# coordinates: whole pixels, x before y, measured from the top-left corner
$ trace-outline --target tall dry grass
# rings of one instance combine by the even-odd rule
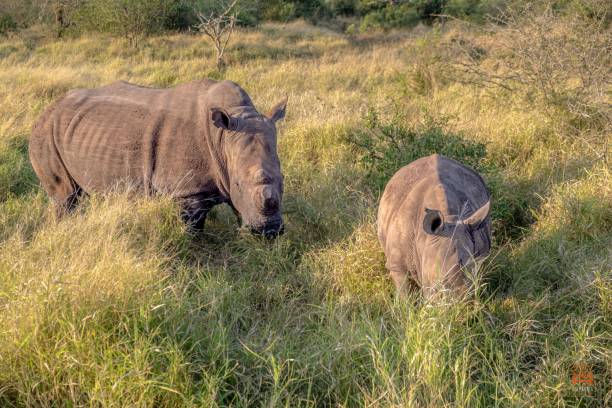
[[[0,398],[2,406],[432,406],[604,406],[611,403],[611,281],[612,213],[610,192],[609,135],[602,127],[558,126],[576,123],[564,111],[551,112],[545,101],[530,102],[520,93],[466,83],[450,62],[458,54],[447,50],[456,34],[479,36],[462,27],[349,37],[301,23],[240,30],[228,54],[228,69],[218,73],[208,47],[198,36],[172,35],[147,39],[137,51],[118,38],[94,37],[48,41],[33,34],[0,42]],[[279,149],[286,182],[285,209],[288,233],[271,243],[239,232],[228,208],[215,209],[203,235],[191,236],[180,222],[175,204],[164,198],[137,199],[124,194],[87,198],[75,215],[56,221],[27,161],[27,142],[32,124],[44,108],[70,88],[98,86],[119,79],[151,86],[167,86],[205,77],[232,79],[244,86],[262,112],[283,94],[289,94],[288,116],[279,129]],[[408,131],[414,143],[393,155],[381,139],[372,145],[384,153],[381,174],[415,154],[433,148],[459,155],[465,146],[483,145],[473,162],[482,170],[494,194],[496,245],[484,269],[485,281],[473,303],[426,304],[415,293],[404,301],[395,299],[375,235],[374,217],[380,189],[363,154],[352,142],[370,126],[367,137],[377,138],[383,127]],[[584,363],[594,373],[594,384],[587,388],[571,383],[575,364]],[[368,112],[377,111],[378,125],[367,121]],[[446,141],[463,141],[450,150]],[[494,61],[482,60],[481,70]]]

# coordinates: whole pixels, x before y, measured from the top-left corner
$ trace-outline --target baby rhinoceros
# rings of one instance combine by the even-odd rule
[[[383,193],[378,212],[378,236],[386,257],[386,266],[399,292],[403,293],[408,283],[412,281],[419,285],[427,298],[444,290],[455,296],[462,296],[470,289],[470,280],[466,273],[473,269],[476,261],[489,253],[491,244],[490,235],[491,223],[489,215],[490,207],[490,197],[483,180],[476,172],[454,160],[435,154],[417,160],[402,168],[390,179]]]
[[[107,191],[122,183],[147,195],[167,194],[181,202],[185,219],[196,229],[202,228],[207,212],[215,205],[228,202],[247,228],[272,238],[282,232],[281,202],[283,191],[283,181],[277,152],[275,123],[285,115],[286,98],[265,115],[259,114],[245,90],[231,81],[200,80],[165,89],[146,88],[120,81],[101,88],[73,90],[45,111],[34,128],[29,147],[30,159],[42,186],[55,203],[59,213],[70,211],[82,193]]]

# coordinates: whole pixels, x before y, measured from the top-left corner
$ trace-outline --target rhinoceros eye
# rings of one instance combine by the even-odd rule
[[[270,177],[266,176],[258,176],[260,177],[256,177],[254,181],[256,185],[265,185],[270,184],[272,183],[272,179]]]

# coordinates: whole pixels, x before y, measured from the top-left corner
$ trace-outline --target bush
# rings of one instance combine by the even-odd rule
[[[28,28],[34,25],[43,23],[53,26],[57,35],[61,36],[65,30],[72,25],[72,14],[82,6],[85,0],[3,0],[0,4],[0,33],[2,33],[3,21],[8,22],[12,30]]]
[[[424,22],[430,24],[445,12],[446,0],[418,0],[391,2],[377,2],[361,0],[357,8],[362,12],[364,16],[360,27],[362,31],[372,28],[389,29],[413,26],[420,22]],[[480,0],[473,0],[477,4]]]
[[[485,169],[483,160],[486,154],[486,149],[484,145],[466,140],[459,135],[446,132],[443,128],[444,124],[428,121],[423,128],[412,128],[404,125],[402,119],[398,116],[387,122],[382,122],[377,112],[371,109],[366,116],[364,123],[365,130],[349,137],[349,143],[360,153],[360,161],[366,167],[369,181],[372,186],[382,191],[390,177],[399,169],[417,159],[436,153],[452,158],[479,171]]]
[[[378,10],[373,11],[367,14],[363,19],[360,26],[360,31],[365,31],[372,28],[387,29],[397,28],[411,26],[419,22],[419,14],[411,4],[399,5],[401,6],[390,5]]]
[[[445,5],[448,0],[414,0],[410,2],[415,9],[420,20],[427,21],[432,21],[436,19],[436,15],[442,14]]]
[[[358,4],[358,0],[325,0],[325,5],[331,14],[331,15],[336,16],[340,15],[349,16],[357,14]]]
[[[139,38],[161,31],[175,24],[179,23],[186,18],[180,11],[186,12],[185,3],[178,0],[90,0],[82,5],[76,12],[74,17],[78,31],[95,31],[106,32],[121,36],[129,40],[132,45],[137,46]]]
[[[34,0],[2,0],[0,3],[0,34],[3,33],[2,27],[6,29],[5,33],[10,30],[14,30],[18,28],[25,28],[35,23],[40,13],[42,2]]]
[[[178,2],[175,6],[170,9],[164,21],[164,28],[171,30],[185,31],[191,28],[196,22],[195,13],[194,15],[193,8],[186,2]]]
[[[229,0],[224,1],[212,0],[182,0],[179,8],[184,19],[189,20],[191,28],[198,23],[197,12],[207,15],[212,13],[219,14],[233,2]],[[232,8],[232,12],[235,12],[237,17],[236,25],[247,26],[254,26],[258,24],[261,18],[261,5],[259,0],[239,0]]]
[[[444,16],[449,16],[481,23],[485,21],[488,15],[497,15],[510,0],[414,0],[389,2],[383,1],[361,0],[354,5],[354,13],[363,17],[361,25],[363,31],[371,28],[388,29],[412,26],[419,22],[431,24]],[[339,9],[336,3],[345,4],[339,0],[335,2],[330,2],[330,7],[333,12]],[[339,10],[352,10],[347,5]]]
[[[267,20],[282,21],[286,21],[298,18],[305,18],[313,23],[322,18],[328,16],[328,9],[325,5],[322,0],[296,0],[292,1],[276,0],[269,0],[260,3],[258,13],[262,19]]]

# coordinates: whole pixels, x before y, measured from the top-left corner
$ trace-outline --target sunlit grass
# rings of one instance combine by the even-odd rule
[[[564,133],[562,121],[501,90],[482,91],[446,78],[431,86],[420,82],[414,49],[428,50],[429,33],[396,33],[349,37],[299,22],[238,31],[228,53],[228,70],[217,72],[208,44],[199,36],[173,35],[151,38],[134,50],[119,38],[87,37],[57,41],[26,37],[0,40],[0,406],[430,406],[604,406],[611,402],[612,206],[608,135],[588,128],[577,135]],[[216,208],[201,235],[192,237],[180,221],[176,205],[165,198],[136,199],[123,193],[87,198],[74,215],[56,221],[27,161],[27,143],[31,127],[42,110],[70,88],[99,86],[120,79],[150,86],[168,86],[205,77],[233,79],[244,87],[262,112],[287,93],[288,117],[279,127],[279,151],[285,176],[286,234],[272,243],[237,231],[237,223],[228,208]],[[474,301],[452,304],[425,303],[415,291],[404,300],[396,299],[376,237],[374,220],[379,191],[349,139],[364,129],[364,116],[374,108],[384,121],[398,121],[420,132],[437,126],[441,133],[486,146],[482,163],[494,192],[495,225],[512,228],[500,235],[484,270],[484,286]],[[596,382],[588,391],[571,383],[574,363],[588,363]]]

